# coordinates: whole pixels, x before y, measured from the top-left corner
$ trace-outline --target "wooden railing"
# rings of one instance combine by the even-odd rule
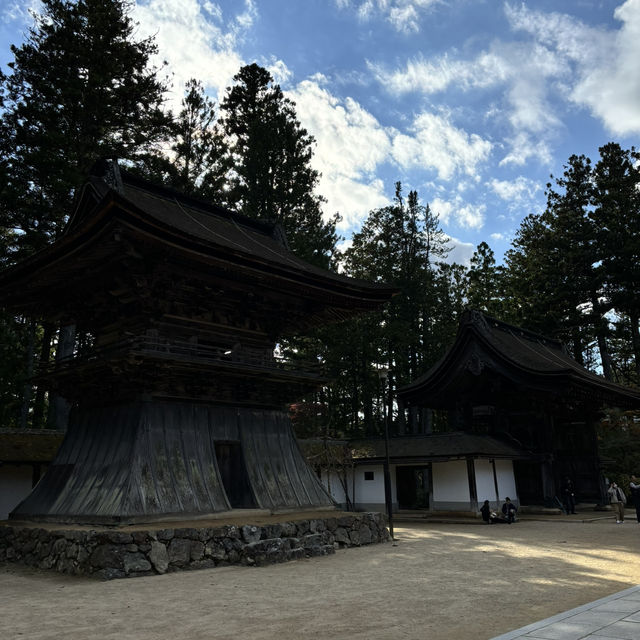
[[[298,361],[291,361],[276,355],[270,350],[239,346],[230,349],[199,343],[195,341],[169,340],[163,337],[145,336],[134,336],[100,347],[94,347],[83,353],[77,353],[48,364],[40,370],[39,374],[51,374],[58,370],[96,361],[106,361],[141,355],[183,362],[223,364],[233,368],[242,368],[261,369],[268,371],[286,371],[312,377],[322,377],[323,372],[321,364]]]

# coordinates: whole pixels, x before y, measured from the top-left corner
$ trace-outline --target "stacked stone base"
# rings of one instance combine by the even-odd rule
[[[137,529],[128,531],[126,527],[100,530],[64,529],[51,529],[22,525],[0,525],[0,562],[15,562],[37,568],[77,575],[87,575],[107,579],[152,575],[181,570],[233,565],[263,565],[334,553],[337,548],[358,546],[386,541],[390,538],[383,516],[378,513],[358,513],[329,518],[296,520],[265,525],[225,525],[217,527]]]

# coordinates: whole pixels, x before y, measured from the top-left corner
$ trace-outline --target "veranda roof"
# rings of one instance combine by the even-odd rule
[[[441,461],[454,459],[477,458],[518,459],[531,458],[530,454],[516,446],[490,436],[460,432],[415,436],[393,437],[389,439],[389,451],[390,461],[395,464],[417,464],[429,461]],[[350,440],[349,446],[352,450],[354,461],[376,463],[385,458],[385,440],[375,439]]]

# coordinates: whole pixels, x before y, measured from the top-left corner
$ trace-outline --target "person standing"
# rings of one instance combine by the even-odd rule
[[[573,483],[569,476],[566,475],[561,488],[565,510],[567,515],[576,513],[575,508],[575,493]]]
[[[624,513],[626,502],[626,496],[624,492],[615,482],[611,482],[608,492],[611,504],[616,515],[616,523],[624,523]]]
[[[631,497],[633,501],[635,507],[637,520],[640,525],[640,480],[634,475],[631,476],[630,489]]]

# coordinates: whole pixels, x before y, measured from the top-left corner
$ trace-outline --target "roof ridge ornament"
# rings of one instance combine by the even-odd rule
[[[475,309],[468,309],[469,321],[470,323],[479,326],[480,330],[488,331],[490,327],[487,321],[487,317],[484,313],[479,310]]]
[[[120,194],[124,194],[124,187],[119,167],[117,158],[101,158],[93,165],[90,174],[100,178],[111,188]]]

